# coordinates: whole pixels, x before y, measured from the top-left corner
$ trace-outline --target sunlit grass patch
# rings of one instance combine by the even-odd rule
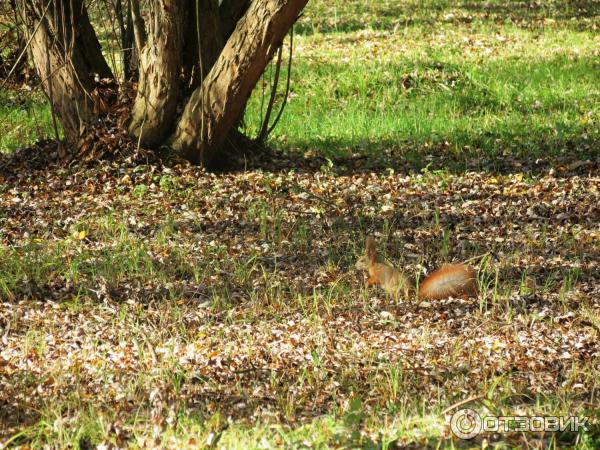
[[[54,136],[50,107],[39,93],[31,93],[16,91],[1,90],[0,95],[0,152],[9,152],[21,147],[25,147],[39,140]]]
[[[540,29],[547,28],[556,29],[567,28],[575,30],[594,30],[600,19],[600,6],[594,1],[579,1],[567,2],[556,0],[534,3],[526,1],[495,0],[483,2],[464,0],[387,0],[367,2],[356,0],[336,2],[318,0],[309,4],[298,26],[300,33],[350,32],[363,29],[387,30],[410,27],[435,28],[446,25],[459,26],[463,24],[510,24],[527,29]]]
[[[315,150],[328,157],[348,156],[357,152],[377,158],[390,152],[420,168],[426,165],[422,155],[440,151],[450,159],[473,162],[479,158],[576,155],[585,159],[598,153],[598,127],[600,111],[594,99],[600,95],[596,42],[591,31],[574,29],[567,26],[523,28],[510,23],[477,22],[464,24],[442,24],[434,30],[418,22],[408,24],[405,28],[341,31],[303,35],[296,38],[291,92],[286,110],[270,142],[277,148],[295,151]],[[268,71],[262,84],[255,91],[247,111],[246,122],[250,130],[260,122],[270,87],[271,76]],[[376,8],[393,8],[403,6],[395,2],[380,2]],[[442,11],[444,6],[424,5],[423,9]],[[355,8],[368,10],[376,6],[360,6]]]

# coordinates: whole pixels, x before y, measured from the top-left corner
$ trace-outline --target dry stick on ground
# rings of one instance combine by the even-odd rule
[[[303,188],[303,187],[296,183],[292,183],[292,186],[302,191],[311,197],[320,201],[328,204],[336,208],[337,210],[338,206],[334,202],[326,198],[317,195]]]
[[[255,372],[291,372],[291,369],[285,369],[262,367],[255,367],[255,366],[251,364],[251,367],[246,369],[242,369],[233,371],[234,374],[241,374]]]
[[[200,391],[197,395],[206,397],[210,396],[218,398],[232,399],[245,400],[250,399],[257,400],[261,400],[271,402],[275,402],[276,398],[272,396],[262,395],[250,395],[232,394],[223,392],[213,391]]]
[[[479,401],[486,398],[486,395],[475,395],[477,396],[472,396],[468,398],[454,404],[443,410],[441,414],[444,415],[456,408],[475,401]]]

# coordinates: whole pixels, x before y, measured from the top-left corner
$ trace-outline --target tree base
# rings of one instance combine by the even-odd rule
[[[237,129],[233,129],[229,133],[223,145],[221,151],[217,152],[208,169],[217,172],[226,172],[243,170],[249,166],[254,166],[253,162],[269,154],[269,149],[262,143],[249,138]]]

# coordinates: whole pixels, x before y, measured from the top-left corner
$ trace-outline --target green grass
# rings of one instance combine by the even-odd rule
[[[334,2],[316,1],[310,3],[298,25],[298,29],[302,34],[337,32],[350,32],[363,29],[390,30],[412,27],[430,30],[439,29],[441,25],[459,26],[465,24],[513,24],[525,29],[537,29],[541,27],[580,30],[594,30],[600,14],[600,6],[593,0],[579,0],[566,2],[559,0],[548,0],[536,3],[524,1],[496,0],[484,2],[465,0],[381,0],[369,2],[357,0],[350,0],[343,2]]]
[[[479,158],[575,155],[583,159],[599,153],[600,105],[600,69],[594,27],[600,26],[598,2],[545,2],[532,6],[527,2],[496,1],[484,4],[462,1],[446,2],[383,1],[311,2],[297,26],[292,91],[285,113],[270,142],[274,147],[294,151],[312,150],[328,157],[346,156],[358,152],[377,157],[389,151],[423,168],[423,154],[439,152],[464,162]],[[12,150],[53,134],[49,108],[42,97],[3,92],[0,97],[1,151]],[[246,120],[248,132],[255,133],[261,117],[261,99],[269,94],[259,84],[247,109]],[[267,85],[271,75],[268,71],[264,78]]]
[[[50,107],[41,93],[33,93],[26,91],[14,91],[0,90],[0,152],[4,153],[13,151],[19,148],[26,147],[40,140],[54,137]]]
[[[595,428],[577,435],[512,433],[489,437],[491,447],[599,448],[597,403],[600,308],[597,294],[600,235],[593,215],[600,200],[597,172],[549,164],[556,173],[491,173],[496,159],[566,156],[581,160],[598,156],[599,128],[598,2],[355,1],[335,2],[312,0],[296,28],[292,90],[287,108],[269,144],[288,153],[309,152],[329,157],[367,155],[369,161],[409,161],[412,170],[338,173],[337,161],[328,161],[318,170],[252,170],[212,175],[196,168],[104,163],[84,168],[68,167],[47,172],[32,170],[0,185],[0,443],[30,447],[89,448],[99,445],[139,448],[395,448],[400,447],[469,448],[486,443],[459,441],[450,435],[444,409],[471,396],[481,397],[469,405],[496,415],[580,415],[596,420]],[[413,301],[395,302],[376,289],[367,289],[353,267],[367,234],[376,234],[382,254],[414,276],[448,261],[469,260],[479,269],[480,297],[418,305]],[[0,92],[0,151],[9,152],[53,133],[47,105],[39,94]],[[260,84],[247,109],[246,126],[255,133],[260,116],[262,90]]]
[[[467,14],[462,3],[426,2],[424,6],[412,9],[403,2],[348,2],[335,6],[316,1],[299,24],[301,34],[296,39],[292,89],[286,111],[272,138],[272,146],[288,150],[315,150],[328,157],[347,156],[358,151],[376,157],[390,151],[417,162],[436,149],[443,154],[467,161],[479,156],[506,157],[576,155],[583,158],[599,154],[600,94],[600,68],[594,31],[576,26],[580,21],[530,22],[527,28],[511,21],[498,22],[484,17],[465,23],[454,20],[456,15]],[[260,122],[263,99],[263,88],[259,85],[248,107],[246,118],[250,130]],[[559,1],[537,11],[544,18],[575,13],[568,8],[563,11]],[[433,14],[431,21],[415,20],[404,23],[401,18],[388,23],[397,13],[396,9],[421,15]],[[355,29],[353,18],[362,21],[362,14],[373,19],[367,28]],[[598,13],[597,5],[589,4],[587,8]],[[506,8],[505,2],[491,2],[501,8]],[[450,20],[437,22],[441,16],[451,16]],[[330,26],[331,20],[339,20],[338,26]],[[266,73],[265,82],[269,86],[270,74]],[[595,24],[598,16],[589,19]]]

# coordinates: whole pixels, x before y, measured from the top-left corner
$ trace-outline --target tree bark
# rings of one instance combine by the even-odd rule
[[[222,50],[224,43],[221,32],[218,0],[187,0],[189,18],[186,24],[185,37],[184,60],[185,70],[188,75],[190,92],[199,85],[209,72]]]
[[[209,165],[244,107],[252,90],[269,61],[308,0],[258,0],[253,2],[240,20],[216,62],[201,85],[194,91],[185,108],[176,130],[170,141],[171,147],[192,161],[204,165]]]
[[[133,32],[139,57],[139,81],[137,95],[133,105],[129,132],[146,146],[155,147],[165,143],[194,162],[208,165],[219,152],[228,135],[235,134],[234,126],[262,72],[308,0],[223,0],[219,6],[219,0],[153,0],[147,3],[149,13],[142,16],[139,0],[126,0],[131,11],[127,25],[121,20],[120,31]],[[98,119],[101,110],[94,103],[99,97],[95,91],[97,78],[112,77],[89,19],[82,0],[16,0],[26,21],[26,29],[31,37],[30,55],[69,141],[78,147],[90,121]],[[178,121],[177,106],[184,98],[186,84],[194,87]],[[123,14],[125,0],[119,0],[117,4]],[[148,24],[146,31],[144,16]]]
[[[219,6],[220,26],[224,41],[227,41],[233,32],[239,19],[244,15],[250,4],[250,0],[223,0]]]
[[[74,24],[66,24],[74,27],[75,39],[79,42],[76,47],[84,61],[86,61],[86,65],[93,73],[101,78],[114,78],[113,74],[107,62],[102,53],[101,47],[94,30],[90,22],[83,0],[71,2],[77,6],[73,16]],[[66,3],[66,0],[61,0]]]
[[[126,0],[127,5],[126,9],[123,4],[123,0],[116,0],[115,5],[115,9],[116,19],[119,27],[119,31],[122,57],[123,71],[123,76],[124,80],[130,80],[137,77],[138,70],[138,57],[137,48],[134,41],[133,19],[132,12],[132,0]]]
[[[44,91],[51,100],[53,110],[58,116],[62,124],[66,140],[77,145],[86,128],[87,123],[96,116],[94,101],[89,93],[95,88],[95,77],[112,77],[112,73],[101,53],[101,49],[90,22],[82,0],[37,0],[33,2],[22,0],[19,4],[23,17],[29,22],[25,27],[27,33],[33,34],[29,50],[31,59],[40,77]]]
[[[147,146],[154,146],[162,144],[174,125],[176,107],[180,91],[179,77],[182,64],[183,31],[181,26],[185,19],[186,7],[180,0],[157,0],[154,4],[154,11],[148,38],[140,56],[140,77],[136,99],[133,106],[129,132]]]

